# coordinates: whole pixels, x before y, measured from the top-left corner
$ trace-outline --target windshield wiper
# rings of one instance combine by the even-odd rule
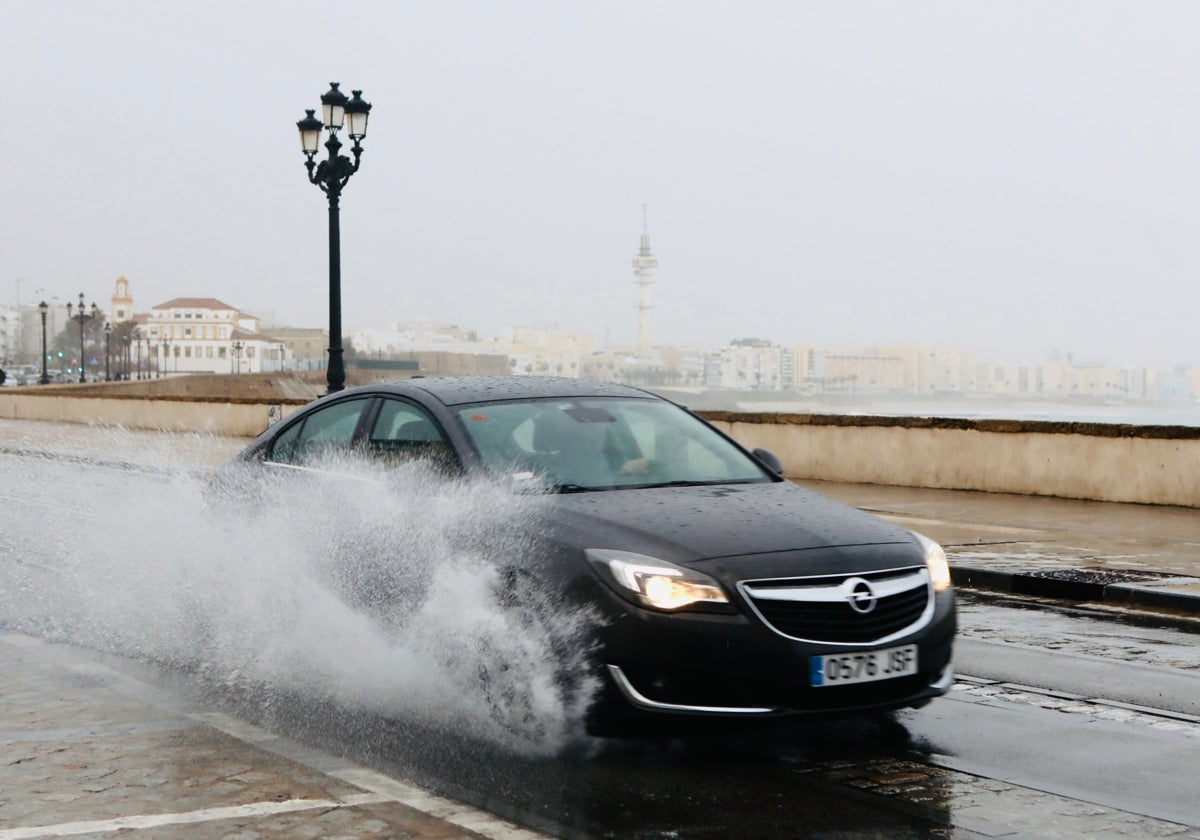
[[[703,480],[686,480],[681,479],[675,480],[643,483],[621,486],[642,489],[650,489],[664,487],[687,487],[718,486],[734,484],[760,483],[760,479],[725,479]]]

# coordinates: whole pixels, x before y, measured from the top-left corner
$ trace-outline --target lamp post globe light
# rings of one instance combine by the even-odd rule
[[[43,300],[38,307],[41,318],[42,337],[41,370],[41,374],[39,380],[40,385],[49,384],[47,368],[47,314],[50,306]]]
[[[86,368],[86,359],[84,343],[85,335],[85,324],[94,318],[99,317],[100,311],[95,303],[92,303],[90,312],[85,309],[84,293],[80,292],[79,297],[78,312],[72,315],[72,303],[67,303],[68,318],[77,322],[80,330],[80,355],[79,359],[80,371],[79,383],[86,382],[85,372]]]
[[[111,381],[110,364],[111,342],[111,336],[112,328],[111,323],[106,322],[104,326],[105,344],[105,381]]]
[[[310,182],[319,187],[327,195],[329,208],[329,357],[327,369],[327,395],[342,390],[345,383],[341,323],[339,199],[342,190],[350,178],[359,168],[363,150],[360,142],[365,138],[371,105],[361,99],[361,90],[354,90],[351,99],[338,89],[339,83],[333,82],[329,91],[321,96],[323,119],[315,118],[315,110],[306,110],[306,117],[297,123]],[[354,143],[352,147],[353,161],[339,152],[343,147],[336,134],[344,127]],[[322,130],[328,130],[328,138],[324,145],[328,152],[328,158],[318,164],[314,159],[319,149]]]

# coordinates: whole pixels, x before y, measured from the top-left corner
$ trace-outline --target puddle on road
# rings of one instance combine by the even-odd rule
[[[0,624],[21,631],[204,673],[207,680],[298,692],[371,713],[471,734],[505,748],[531,754],[553,754],[577,732],[596,685],[585,676],[586,624],[577,612],[557,609],[549,601],[518,609],[503,606],[498,563],[528,557],[527,525],[537,513],[538,499],[514,496],[491,486],[454,483],[417,464],[387,474],[357,471],[343,479],[243,486],[220,506],[207,503],[202,478],[180,472],[167,453],[139,452],[141,471],[128,469],[129,452],[104,449],[70,461],[0,454],[0,549],[7,560],[0,571]]]

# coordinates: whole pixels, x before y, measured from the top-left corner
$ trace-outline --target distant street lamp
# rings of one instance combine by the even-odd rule
[[[90,312],[85,309],[84,293],[80,292],[79,297],[78,313],[72,314],[72,303],[66,305],[69,319],[76,321],[79,325],[80,333],[80,374],[79,383],[85,383],[86,356],[84,344],[85,334],[85,324],[100,315],[100,311],[95,303],[92,303]]]
[[[105,342],[105,381],[111,381],[110,366],[111,342],[111,334],[112,330],[111,323],[106,322],[104,326]]]
[[[132,332],[132,339],[136,355],[135,378],[139,380],[142,379],[141,366],[141,334],[139,329],[135,327]]]
[[[345,379],[341,325],[339,198],[342,190],[352,175],[359,169],[362,152],[361,141],[365,138],[371,105],[361,99],[361,90],[354,90],[350,100],[338,89],[339,83],[333,82],[328,92],[321,96],[323,119],[314,117],[315,110],[306,110],[307,117],[297,122],[310,182],[318,186],[328,196],[329,212],[329,357],[327,369],[327,395],[343,390]],[[352,148],[353,161],[339,153],[342,147],[336,134],[345,124],[348,136],[355,142]],[[318,164],[313,160],[320,144],[322,129],[328,130],[328,139],[324,144],[329,157]]]
[[[169,337],[163,338],[164,352],[166,357],[164,363],[167,369],[166,369],[165,373],[169,373],[170,369],[169,364],[171,348],[171,341]]]
[[[242,351],[245,345],[240,341],[235,341],[232,345],[233,353],[236,359],[236,373],[240,375],[240,362]]]
[[[282,342],[278,345],[279,359],[279,371],[284,372],[285,346]]]
[[[40,385],[49,384],[47,368],[47,316],[49,305],[44,301],[39,303],[39,309],[41,318],[42,340],[42,344],[41,375],[39,381]]]

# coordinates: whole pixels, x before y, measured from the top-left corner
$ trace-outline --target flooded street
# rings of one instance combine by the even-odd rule
[[[1200,726],[1200,645],[1187,623],[1132,621],[1117,614],[964,596],[955,691],[923,709],[858,720],[802,723],[775,730],[614,741],[581,734],[590,686],[562,678],[586,652],[577,646],[578,617],[565,614],[535,625],[520,621],[494,595],[494,556],[520,550],[495,524],[527,516],[527,501],[421,476],[362,475],[314,493],[281,487],[241,509],[214,507],[206,493],[207,469],[237,446],[226,440],[94,430],[87,436],[56,440],[43,426],[7,423],[0,439],[0,625],[18,656],[0,672],[11,698],[27,672],[110,674],[95,686],[97,699],[111,689],[218,726],[226,735],[323,773],[344,760],[367,770],[550,836],[590,838],[831,837],[857,838],[1166,836],[1199,838]],[[17,798],[0,796],[0,840],[70,832],[13,833],[59,819],[16,816]],[[173,748],[160,754],[163,778],[196,776],[197,753]],[[401,612],[381,612],[359,583],[388,579]],[[0,790],[32,790],[17,763],[8,765]],[[0,722],[0,741],[13,745],[32,743],[11,720]],[[227,782],[202,785],[212,805],[221,805]],[[43,712],[38,733],[70,730]],[[101,752],[95,761],[121,767],[121,755]],[[211,836],[179,827],[172,836]]]

